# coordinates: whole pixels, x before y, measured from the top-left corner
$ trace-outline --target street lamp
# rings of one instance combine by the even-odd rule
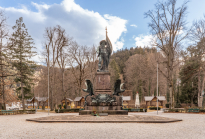
[[[158,62],[157,64],[157,116],[158,114]]]
[[[204,99],[205,94],[203,90],[202,94],[202,98],[203,98],[202,103],[202,107],[204,110],[204,105],[205,97]]]

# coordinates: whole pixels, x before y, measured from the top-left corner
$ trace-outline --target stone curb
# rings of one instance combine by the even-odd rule
[[[30,119],[26,119],[26,121],[30,121],[42,123],[165,123],[178,122],[183,120],[181,119],[170,120],[158,121],[128,121],[130,120],[124,121],[118,121],[120,120],[116,121],[107,120],[103,121],[92,120],[94,121],[90,120],[86,121],[80,120],[42,120]]]

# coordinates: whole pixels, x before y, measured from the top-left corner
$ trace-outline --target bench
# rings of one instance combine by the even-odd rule
[[[2,115],[7,114],[5,115],[10,114],[14,114],[12,115],[16,114],[16,111],[10,110],[1,110],[1,113]]]
[[[197,108],[190,108],[189,107],[188,112],[199,112],[199,109]]]

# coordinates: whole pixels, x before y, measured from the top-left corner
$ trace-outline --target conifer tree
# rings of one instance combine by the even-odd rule
[[[35,56],[36,52],[32,50],[34,47],[32,46],[33,42],[33,40],[29,34],[28,33],[25,24],[23,23],[23,19],[21,16],[20,18],[16,20],[16,25],[12,27],[14,31],[10,39],[11,43],[10,48],[9,46],[11,53],[11,58],[13,61],[12,63],[14,67],[18,70],[18,75],[15,79],[16,84],[17,83],[20,83],[20,87],[16,89],[17,93],[19,94],[19,98],[22,98],[23,109],[25,110],[24,99],[26,98],[30,98],[32,97],[31,93],[32,77],[34,73],[36,66],[34,62],[30,60],[32,56]]]

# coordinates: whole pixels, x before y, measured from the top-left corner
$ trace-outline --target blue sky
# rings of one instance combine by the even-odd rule
[[[154,4],[159,0],[30,0],[0,0],[0,9],[4,9],[8,19],[8,23],[11,28],[15,24],[15,20],[21,16],[22,16],[30,34],[34,38],[35,44],[40,52],[42,46],[43,38],[42,36],[44,32],[45,27],[54,26],[59,24],[66,29],[67,34],[73,37],[80,44],[89,46],[93,44],[98,45],[99,41],[105,38],[105,26],[108,26],[108,34],[114,46],[115,50],[119,49],[124,48],[136,47],[136,45],[149,45],[149,41],[148,41],[150,37],[148,25],[149,19],[144,18],[144,13],[150,10],[154,9]],[[190,27],[193,21],[202,18],[205,13],[205,0],[191,0],[188,4],[188,12],[187,17],[188,27]],[[184,0],[178,0],[178,5],[182,4]]]

